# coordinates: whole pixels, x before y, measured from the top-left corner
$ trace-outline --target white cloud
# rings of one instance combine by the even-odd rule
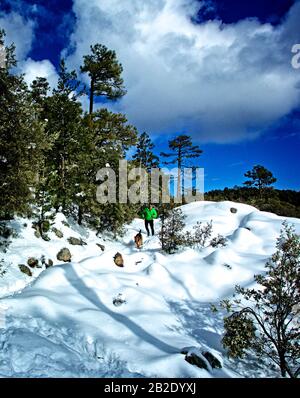
[[[6,42],[9,44],[13,42],[16,46],[16,56],[18,61],[24,60],[30,51],[34,38],[34,22],[31,20],[26,20],[16,12],[12,12],[7,14],[3,13],[0,13],[0,28],[4,29],[6,33]]]
[[[280,26],[274,27],[254,19],[241,21],[235,24],[225,25],[218,21],[209,21],[198,26],[191,21],[191,17],[201,5],[193,0],[100,0],[74,0],[74,10],[77,20],[71,43],[76,49],[68,60],[72,66],[78,68],[82,61],[82,56],[88,53],[90,44],[101,43],[115,50],[124,68],[124,78],[128,93],[115,108],[126,113],[130,121],[141,130],[147,130],[152,133],[185,131],[201,141],[222,142],[229,142],[248,139],[257,135],[266,127],[288,113],[300,103],[299,92],[300,74],[291,68],[291,48],[300,36],[300,3],[296,3],[287,17]]]
[[[36,77],[42,77],[47,78],[51,88],[55,87],[57,83],[58,77],[57,71],[53,65],[49,60],[35,61],[30,58],[29,57],[26,61],[21,64],[22,71],[25,75],[25,81],[29,86]]]
[[[35,25],[34,21],[25,19],[15,11],[7,14],[0,14],[0,28],[4,29],[6,33],[6,43],[9,44],[13,42],[16,47],[16,57],[18,61],[18,71],[25,74],[25,80],[28,85],[37,77],[43,77],[47,78],[51,87],[55,87],[58,77],[57,73],[54,66],[49,60],[35,61],[30,58],[27,58],[29,53],[30,53],[35,36],[34,31]]]

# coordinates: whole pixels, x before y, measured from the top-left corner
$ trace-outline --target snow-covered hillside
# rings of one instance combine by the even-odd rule
[[[275,250],[275,244],[284,218],[268,213],[261,212],[250,206],[228,202],[197,202],[183,207],[188,230],[198,221],[206,222],[212,220],[214,235],[221,234],[228,238],[227,247],[215,249],[211,247],[200,250],[188,249],[173,255],[166,255],[161,252],[158,237],[146,238],[142,250],[135,249],[133,237],[141,228],[144,232],[143,220],[136,220],[126,228],[125,237],[116,241],[96,236],[93,232],[84,230],[68,220],[68,227],[62,214],[56,218],[56,227],[64,234],[62,239],[51,232],[49,242],[36,238],[30,220],[15,220],[12,225],[18,233],[6,252],[0,256],[7,263],[12,263],[0,281],[0,376],[53,377],[237,377],[251,377],[274,376],[276,371],[269,364],[260,362],[255,358],[248,358],[243,361],[234,361],[227,359],[220,342],[222,337],[222,313],[211,313],[210,304],[232,295],[235,284],[247,286],[253,283],[253,275],[262,272],[266,261]],[[223,363],[222,369],[206,371],[188,363],[181,351],[186,347],[192,347],[210,352]],[[53,259],[55,266],[48,268],[35,268],[32,278],[20,272],[17,264],[26,264],[28,257],[42,257]],[[56,259],[56,253],[64,247],[69,248],[72,254],[72,263],[59,263]],[[124,268],[115,267],[112,256],[119,251],[124,257]],[[84,246],[72,246],[66,240],[70,237],[80,237],[88,244]],[[296,231],[300,234],[300,219],[289,219],[296,227]],[[125,301],[118,306],[112,302],[118,297]],[[96,243],[105,244],[103,253]],[[237,209],[236,213],[230,212],[231,207]],[[156,230],[160,227],[157,221]]]

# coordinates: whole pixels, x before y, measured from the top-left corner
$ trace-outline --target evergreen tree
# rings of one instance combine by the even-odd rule
[[[75,71],[68,72],[65,63],[62,59],[60,64],[59,77],[57,88],[54,89],[52,95],[44,99],[44,115],[47,120],[46,129],[47,137],[53,144],[51,149],[47,155],[47,173],[44,174],[47,176],[47,185],[52,198],[53,204],[57,210],[61,207],[64,213],[72,208],[73,200],[77,189],[76,185],[77,171],[80,167],[76,160],[81,152],[85,150],[82,142],[84,139],[84,130],[82,120],[82,109],[78,97],[77,91],[79,84]]]
[[[41,237],[45,240],[49,240],[47,233],[50,228],[51,222],[53,222],[55,218],[55,212],[53,211],[53,207],[51,195],[49,194],[46,177],[39,175],[39,181],[35,188],[34,193],[34,201],[29,214],[34,220],[33,224]]]
[[[49,189],[49,183],[47,163],[47,157],[53,146],[55,138],[55,134],[47,134],[48,147],[43,151],[43,155],[37,175],[37,183],[34,189],[34,202],[31,208],[31,217],[35,220],[34,223],[35,227],[39,234],[43,239],[48,240],[47,233],[50,227],[50,222],[54,220],[53,204],[51,195]],[[31,84],[30,89],[31,97],[38,110],[37,116],[40,121],[45,122],[45,127],[48,121],[45,117],[45,106],[46,100],[50,87],[46,78],[42,77],[37,77]]]
[[[153,152],[154,145],[151,140],[148,134],[145,132],[139,136],[138,142],[136,147],[137,149],[133,156],[134,164],[144,170],[148,173],[148,179],[147,194],[145,194],[145,197],[148,196],[146,202],[151,202],[151,189],[156,189],[159,193],[160,189],[160,186],[154,187],[151,184],[150,172],[152,168],[159,168],[159,159]],[[142,183],[140,186],[140,190],[142,190]]]
[[[31,87],[31,95],[34,102],[39,105],[43,108],[44,102],[50,88],[49,84],[46,78],[42,77],[37,77],[31,84],[30,89]]]
[[[243,183],[248,187],[253,187],[258,189],[260,198],[262,198],[264,193],[265,193],[266,189],[276,182],[277,180],[278,179],[274,178],[273,174],[263,166],[260,165],[254,166],[252,170],[245,173],[245,177],[249,178],[249,180]]]
[[[300,239],[293,229],[286,222],[277,243],[277,250],[272,257],[266,264],[266,274],[255,276],[255,281],[261,287],[257,289],[249,289],[236,287],[236,292],[242,298],[232,301],[224,300],[221,305],[230,312],[230,316],[224,319],[225,333],[223,340],[223,344],[229,351],[230,356],[239,358],[244,356],[246,349],[253,349],[261,357],[267,357],[277,365],[280,369],[282,377],[288,376],[293,378],[300,376],[300,326],[299,322],[300,310]]]
[[[119,160],[125,158],[127,150],[136,143],[136,139],[137,133],[135,128],[127,123],[125,115],[112,113],[105,109],[94,113],[92,117],[92,124],[89,123],[91,116],[85,117],[85,126],[86,126],[84,147],[87,149],[78,153],[79,158],[78,162],[81,166],[79,170],[79,183],[81,195],[77,195],[74,199],[74,203],[80,204],[82,211],[81,218],[88,222],[100,231],[108,228],[112,232],[120,231],[122,225],[126,222],[130,221],[135,215],[135,207],[127,204],[101,204],[97,202],[96,197],[97,184],[96,177],[98,171],[108,166],[114,170],[117,178],[116,183],[116,190],[118,193],[119,185],[118,176],[119,164]]]
[[[37,176],[38,170],[43,159],[43,151],[47,148],[48,144],[44,132],[44,125],[39,121],[38,114],[38,107],[32,102],[32,98],[27,86],[24,81],[23,76],[11,73],[11,69],[17,66],[15,55],[15,49],[13,45],[6,48],[6,64],[4,68],[0,68],[0,155],[0,184],[1,188],[0,205],[0,218],[10,218],[17,214],[26,214],[33,199],[32,191],[37,181]],[[4,31],[0,31],[0,44],[4,46]]]
[[[169,142],[169,149],[172,151],[168,153],[161,152],[160,156],[167,158],[171,158],[171,161],[165,161],[164,164],[168,165],[172,164],[176,164],[178,169],[178,174],[177,179],[178,177],[177,188],[177,197],[179,201],[182,196],[181,180],[182,172],[182,167],[188,167],[188,164],[185,162],[189,159],[194,159],[199,157],[203,152],[198,145],[193,145],[190,136],[184,135],[179,135],[174,139]]]
[[[142,167],[149,172],[150,172],[152,168],[156,168],[159,167],[159,158],[153,153],[154,145],[149,136],[146,132],[145,132],[140,135],[138,140],[136,153],[133,156],[133,158],[136,162],[138,166]]]
[[[185,244],[185,236],[183,232],[185,225],[184,221],[185,217],[182,212],[183,211],[179,208],[169,210],[165,209],[167,211],[160,215],[161,221],[161,230],[159,234],[159,238],[162,246],[162,250],[169,254],[173,253]]]
[[[98,96],[106,98],[110,100],[115,100],[123,96],[126,92],[123,86],[123,80],[121,76],[123,70],[122,66],[118,61],[115,52],[108,49],[104,45],[98,44],[90,47],[92,54],[84,56],[84,63],[81,67],[81,73],[88,73],[90,80],[90,87],[89,91],[90,97],[90,104],[89,113],[93,114],[94,96]]]

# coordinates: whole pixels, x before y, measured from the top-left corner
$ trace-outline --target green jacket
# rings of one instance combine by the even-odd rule
[[[142,210],[141,214],[141,218],[142,218],[148,221],[156,219],[158,216],[157,212],[153,207],[150,211],[150,209],[146,207],[146,208]]]

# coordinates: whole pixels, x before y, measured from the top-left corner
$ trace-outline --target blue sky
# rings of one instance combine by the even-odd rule
[[[293,44],[300,43],[300,2],[292,0],[259,0],[245,1],[223,0],[146,0],[142,2],[134,0],[50,0],[0,0],[0,25],[6,29],[9,40],[15,41],[19,49],[20,68],[30,82],[35,74],[47,76],[51,84],[55,84],[57,64],[63,54],[71,68],[79,69],[82,56],[88,52],[89,45],[100,42],[115,50],[124,67],[124,78],[129,93],[120,103],[109,105],[112,110],[125,112],[130,122],[138,127],[140,132],[147,131],[155,141],[157,152],[166,151],[168,139],[180,133],[190,134],[204,151],[198,165],[205,168],[205,190],[240,185],[244,180],[243,174],[257,164],[262,164],[271,170],[278,179],[276,186],[281,189],[300,189],[299,179],[300,165],[299,155],[300,133],[300,70],[294,70],[291,66],[291,49]]]

